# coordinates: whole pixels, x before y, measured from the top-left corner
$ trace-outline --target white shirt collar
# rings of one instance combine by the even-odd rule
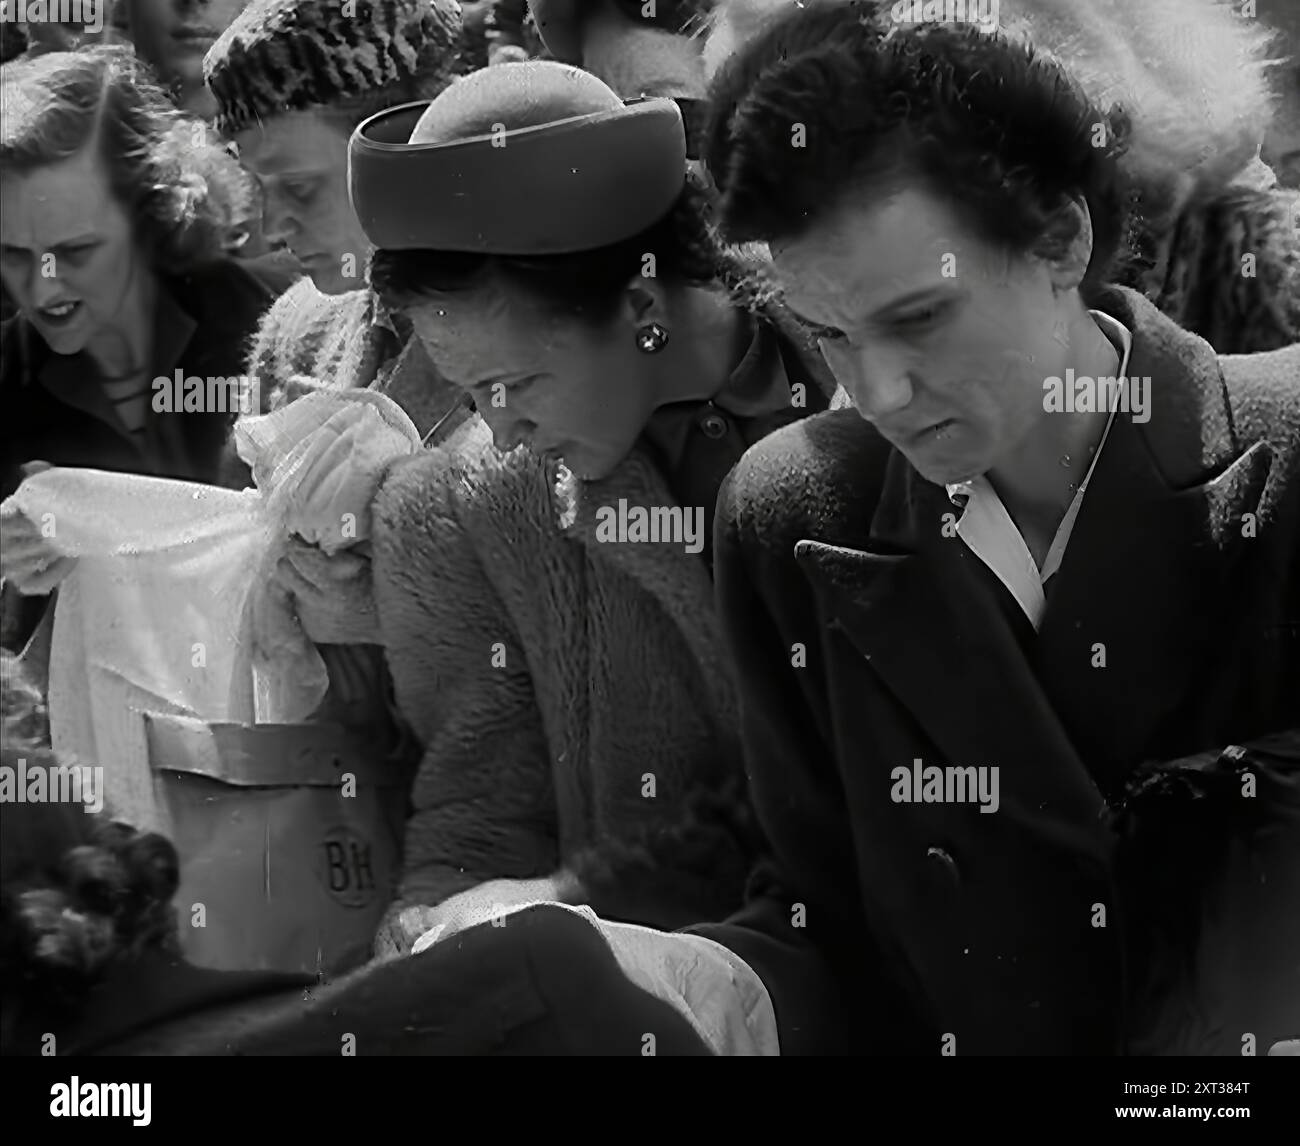
[[[945,486],[950,499],[957,505],[966,504],[956,527],[957,536],[995,574],[1016,600],[1036,630],[1039,626],[1046,604],[1043,585],[1059,568],[1088,486],[1107,440],[1117,412],[1117,406],[1112,410],[1100,443],[1087,472],[1058,528],[1040,571],[1013,520],[985,475]],[[1132,333],[1119,321],[1099,311],[1090,310],[1089,314],[1121,353],[1119,376],[1126,377],[1132,348]]]

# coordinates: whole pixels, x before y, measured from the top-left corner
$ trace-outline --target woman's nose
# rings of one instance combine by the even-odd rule
[[[28,278],[27,295],[33,308],[38,309],[50,303],[58,301],[63,292],[63,287],[57,269],[57,259],[43,257],[34,261]]]
[[[522,416],[503,408],[495,408],[490,403],[478,403],[478,407],[492,432],[494,443],[497,449],[503,452],[509,452],[530,439],[537,429],[536,425]]]
[[[262,197],[262,213],[261,226],[263,237],[268,244],[273,246],[279,244],[291,246],[294,237],[299,229],[284,196],[278,192],[268,190]]]
[[[832,344],[827,345],[826,357],[832,372],[849,393],[860,412],[874,422],[904,408],[912,401],[914,391],[907,364],[901,356],[882,348]]]

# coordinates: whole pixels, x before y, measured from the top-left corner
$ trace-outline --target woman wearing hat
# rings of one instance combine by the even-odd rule
[[[614,918],[665,925],[718,916],[737,902],[750,856],[730,667],[719,643],[710,576],[712,509],[720,481],[750,443],[828,402],[804,358],[763,314],[753,314],[721,285],[730,268],[709,237],[698,188],[688,181],[681,114],[670,100],[625,104],[598,79],[564,64],[537,61],[475,72],[423,107],[396,110],[363,123],[352,140],[352,199],[375,252],[373,287],[407,316],[439,368],[473,401],[482,417],[448,449],[431,451],[391,472],[375,503],[374,599],[399,705],[425,748],[406,838],[406,871],[392,923],[402,907],[429,907],[381,934],[380,951],[400,949],[422,929],[459,918],[476,906],[537,898],[591,903]]]
[[[389,391],[427,431],[454,397],[410,338],[410,328],[390,316],[364,284],[368,245],[347,200],[347,139],[359,122],[385,108],[432,96],[450,81],[460,29],[459,8],[449,0],[394,0],[358,5],[349,0],[255,0],[223,32],[204,60],[205,78],[217,106],[216,127],[237,144],[243,164],[258,177],[263,193],[267,237],[287,244],[304,268],[307,276],[279,299],[258,332],[250,362],[268,405],[279,404],[294,379],[294,393],[311,384],[343,388],[379,385]]]
[[[390,313],[364,283],[368,245],[348,202],[347,139],[358,123],[383,109],[434,95],[451,80],[460,36],[460,11],[452,0],[392,0],[358,5],[349,0],[255,0],[232,23],[204,58],[205,79],[217,105],[217,128],[237,143],[243,163],[257,176],[263,191],[265,230],[292,250],[307,273],[270,308],[254,339],[248,372],[258,379],[265,403],[272,408],[316,387],[380,389],[398,401],[423,432],[448,432],[468,414],[455,390],[442,379],[400,315]],[[322,643],[333,686],[325,709],[349,723],[387,724],[382,658],[377,648],[340,648],[373,640],[366,610],[331,609],[318,584],[368,567],[362,557],[343,555],[327,560],[316,547],[295,542],[277,570],[277,578],[294,591],[300,613]],[[239,465],[230,446],[230,467]]]

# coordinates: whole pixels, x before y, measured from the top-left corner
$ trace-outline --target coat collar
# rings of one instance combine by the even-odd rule
[[[1038,664],[1030,663],[992,595],[999,589],[973,565],[978,561],[943,524],[952,508],[942,487],[925,481],[897,451],[889,451],[882,495],[860,547],[850,532],[838,545],[813,538],[798,542],[795,558],[836,603],[834,625],[843,629],[952,765],[1001,765],[1006,812],[1037,829],[1093,838],[1115,775],[1132,763],[1198,667],[1242,543],[1241,515],[1256,510],[1269,473],[1272,452],[1264,442],[1243,451],[1235,435],[1217,360],[1207,343],[1178,329],[1137,294],[1117,289],[1106,293],[1097,306],[1122,321],[1135,335],[1129,374],[1152,379],[1152,417],[1142,425],[1121,412],[1082,507],[1038,633]],[[1094,645],[1123,646],[1125,662],[1094,668]]]

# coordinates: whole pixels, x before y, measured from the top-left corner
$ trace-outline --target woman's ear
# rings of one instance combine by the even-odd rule
[[[1085,199],[1077,198],[1070,200],[1058,213],[1045,237],[1051,244],[1053,252],[1048,258],[1053,289],[1058,293],[1077,289],[1083,281],[1092,256],[1094,238],[1090,212]]]
[[[666,330],[671,326],[667,294],[660,282],[653,274],[639,273],[628,282],[624,289],[622,313],[624,320],[635,330],[651,323],[657,323]]]

